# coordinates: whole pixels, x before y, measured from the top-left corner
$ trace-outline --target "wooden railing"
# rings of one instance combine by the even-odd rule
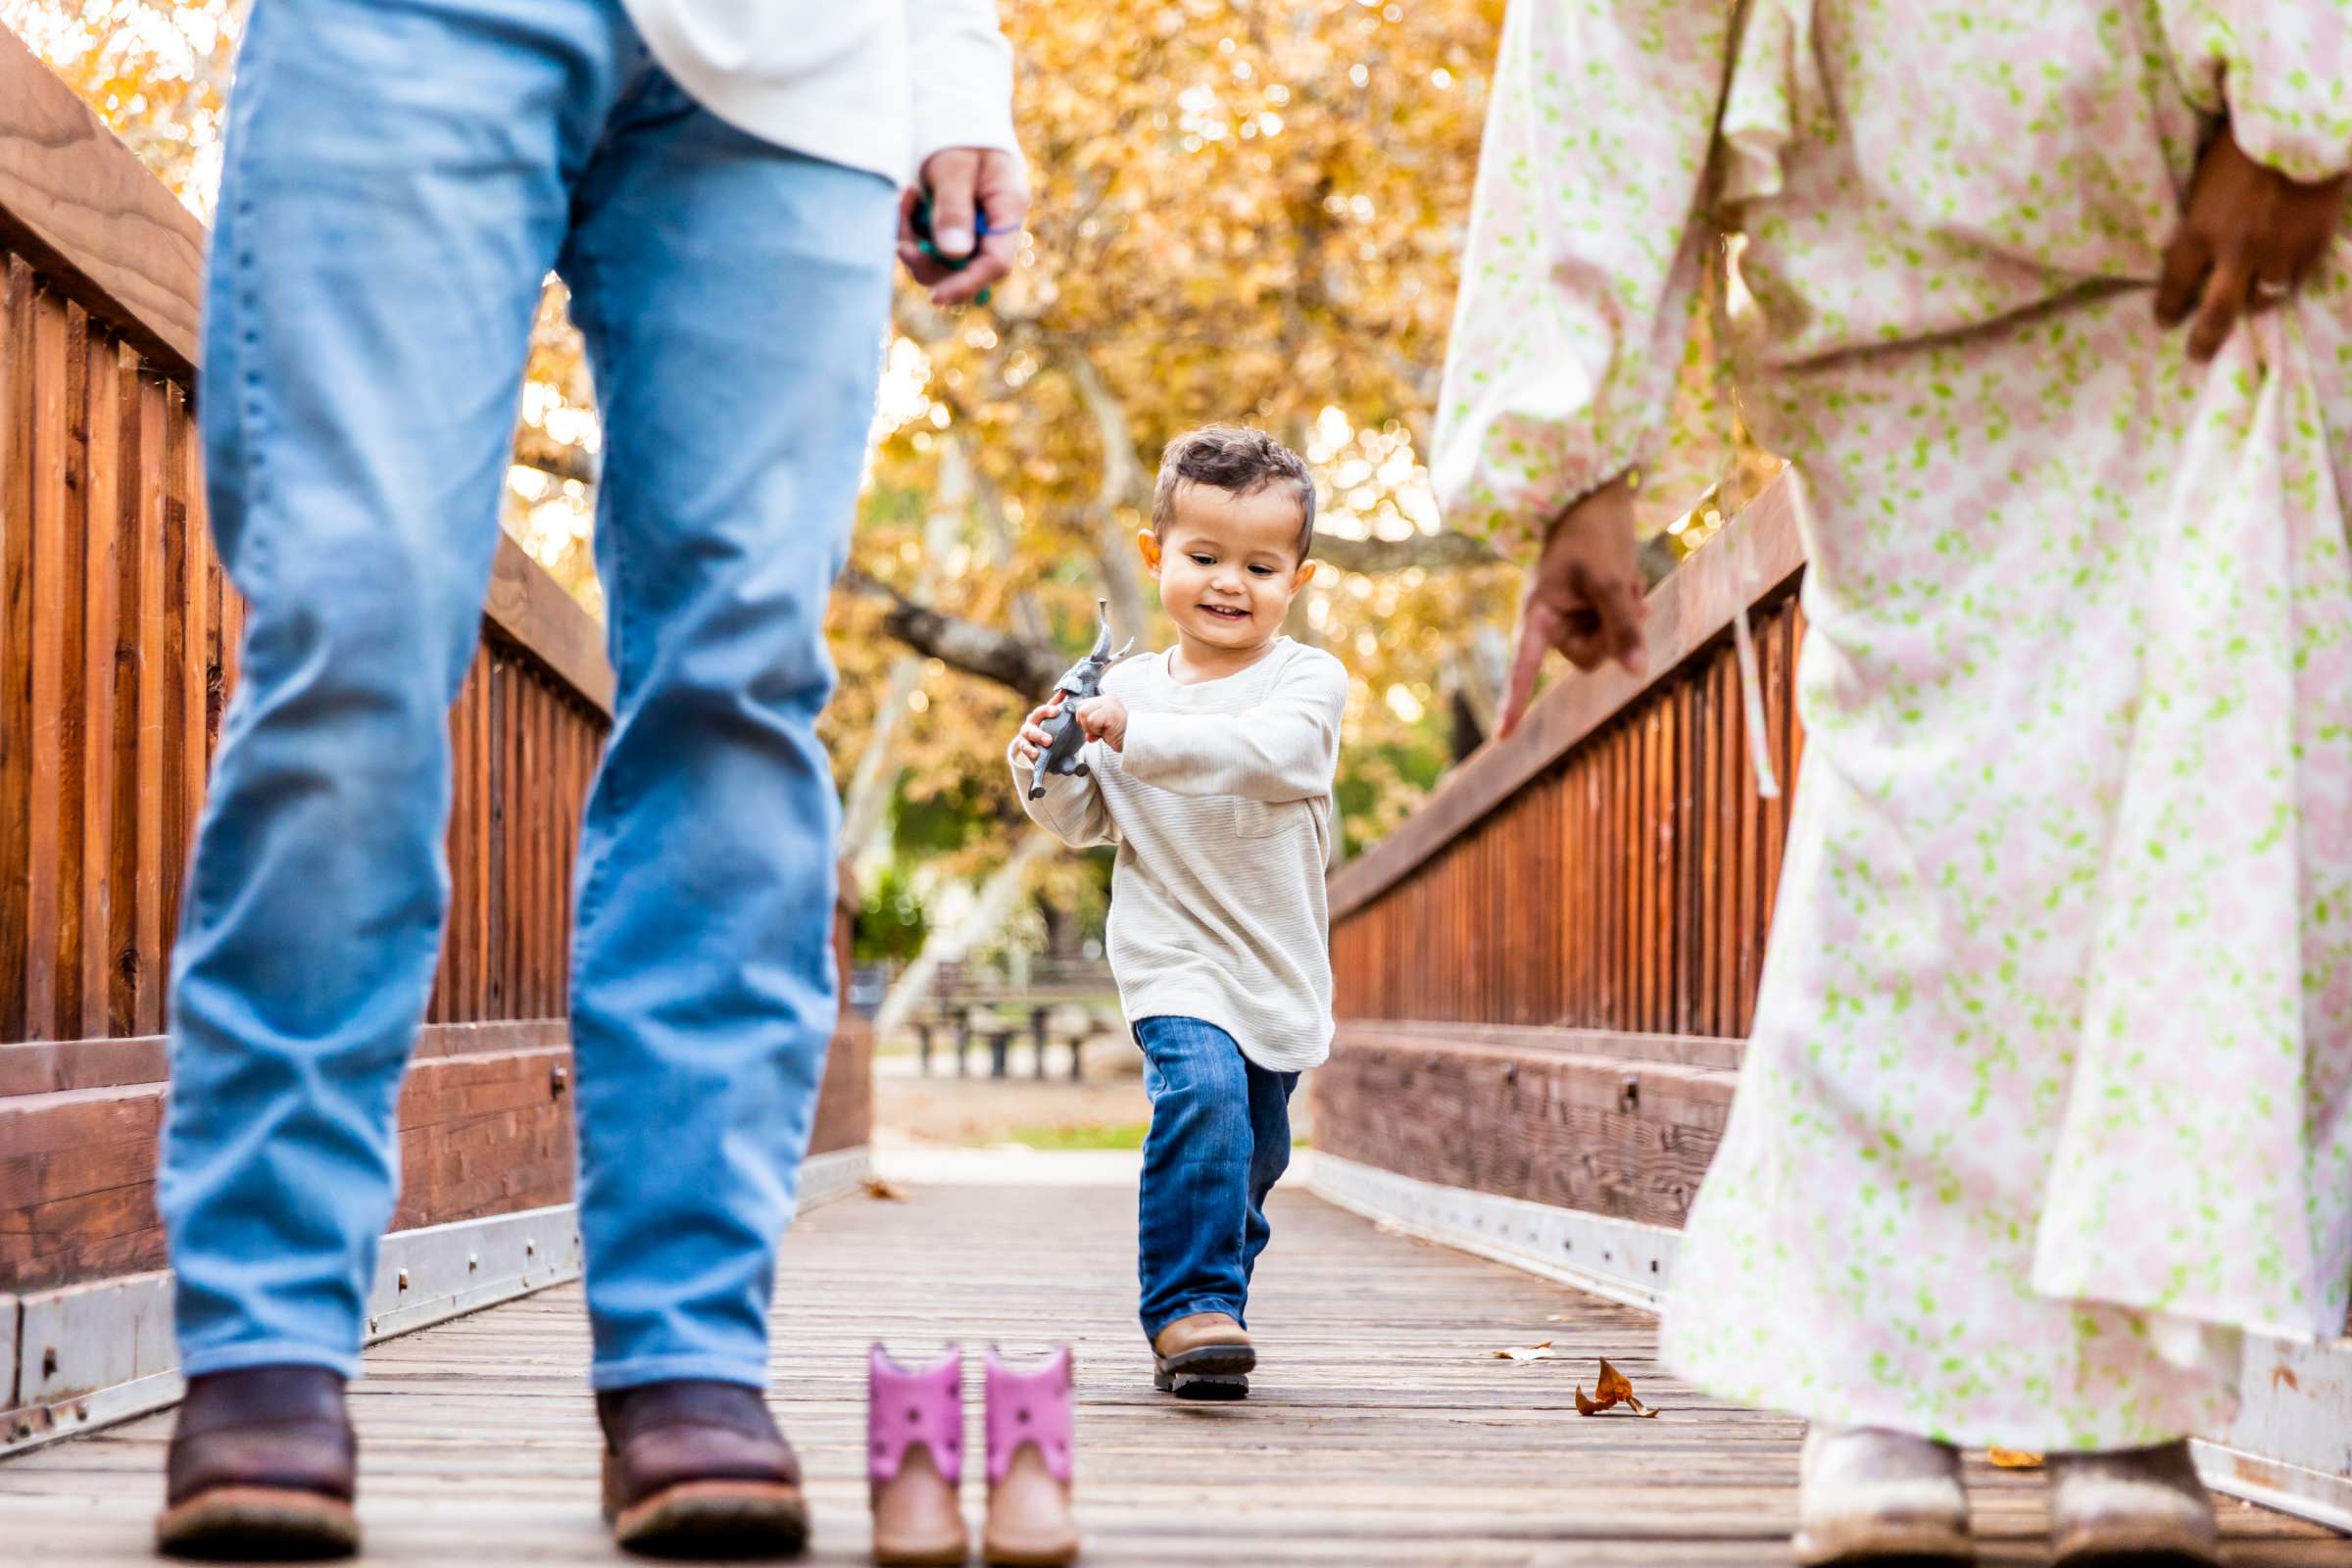
[[[0,30],[0,1449],[153,1400],[168,1375],[169,1336],[133,1328],[122,1301],[156,1313],[164,1255],[152,1186],[166,1089],[167,976],[190,845],[237,667],[243,605],[222,574],[207,526],[193,408],[203,229],[55,76]],[[552,1211],[570,1198],[573,1164],[566,1004],[572,876],[580,810],[610,720],[612,686],[599,626],[513,541],[501,538],[476,659],[451,717],[456,800],[447,839],[454,893],[439,973],[399,1113],[403,1184],[394,1231]],[[835,1039],[812,1152],[849,1152],[868,1142],[870,1054],[864,1025],[852,1018]],[[571,1227],[516,1239],[511,1286],[559,1276]],[[478,1301],[495,1289],[484,1245],[447,1298]],[[413,1326],[433,1308],[411,1297],[381,1322]]]
[[[1777,485],[1654,593],[1646,631],[1653,679],[1643,683],[1618,672],[1563,683],[1545,696],[1517,734],[1475,755],[1398,831],[1335,876],[1331,891],[1337,1007],[1342,1018],[1434,1020],[1738,1037],[1747,1030],[1788,820],[1788,791],[1801,752],[1791,677],[1803,620],[1795,594],[1803,558],[1786,493]],[[1733,640],[1734,613],[1743,607],[1752,618],[1766,744],[1781,797],[1760,797]]]
[[[1650,595],[1646,680],[1617,670],[1561,680],[1534,707],[1520,732],[1474,755],[1393,835],[1340,871],[1330,886],[1338,1032],[1330,1063],[1309,1078],[1316,1150],[1373,1171],[1649,1226],[1680,1226],[1722,1135],[1754,1000],[1801,744],[1793,702],[1803,554],[1788,493],[1776,484]],[[1744,610],[1755,640],[1760,733],[1750,736],[1736,650],[1735,623]],[[1753,758],[1760,746],[1780,794],[1764,799]],[[1654,1285],[1645,1267],[1626,1288]]]

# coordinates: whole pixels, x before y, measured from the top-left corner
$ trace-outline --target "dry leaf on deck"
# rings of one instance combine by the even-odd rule
[[[887,1200],[905,1200],[907,1195],[904,1188],[880,1176],[868,1176],[863,1183],[864,1191],[873,1199]]]
[[[1580,1415],[1591,1416],[1623,1404],[1635,1415],[1654,1419],[1661,1413],[1654,1407],[1647,1406],[1635,1395],[1630,1380],[1604,1359],[1599,1362],[1600,1369],[1593,1397],[1588,1398],[1579,1386],[1574,1393]]]
[[[1499,1348],[1494,1351],[1494,1357],[1514,1361],[1525,1361],[1554,1358],[1551,1348],[1552,1342],[1546,1340],[1532,1347]]]
[[[2039,1468],[2042,1464],[2042,1455],[2034,1452],[1995,1446],[1988,1449],[1987,1456],[1990,1463],[1996,1467],[2007,1469],[2025,1469]]]

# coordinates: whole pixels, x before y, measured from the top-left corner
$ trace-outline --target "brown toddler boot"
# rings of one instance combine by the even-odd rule
[[[1255,1367],[1255,1353],[1248,1333],[1229,1313],[1204,1311],[1174,1320],[1153,1336],[1154,1388],[1186,1399],[1239,1399],[1248,1396],[1248,1374]]]

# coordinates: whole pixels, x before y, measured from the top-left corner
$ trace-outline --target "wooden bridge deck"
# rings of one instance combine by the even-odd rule
[[[776,1319],[775,1403],[810,1473],[818,1563],[862,1562],[866,1544],[861,1464],[863,1348],[874,1337],[915,1355],[952,1337],[1024,1352],[1065,1336],[1078,1346],[1081,1499],[1090,1565],[1544,1564],[1747,1567],[1784,1561],[1798,1425],[1702,1398],[1656,1369],[1651,1320],[1515,1271],[1396,1236],[1297,1192],[1279,1195],[1254,1315],[1265,1362],[1247,1405],[1189,1407],[1152,1394],[1132,1312],[1133,1197],[1115,1178],[1090,1185],[985,1187],[911,1185],[904,1201],[858,1198],[809,1213],[789,1241]],[[354,1401],[363,1441],[363,1515],[377,1564],[566,1563],[614,1560],[593,1513],[598,1444],[582,1380],[588,1348],[577,1287],[547,1293],[376,1347]],[[0,1562],[77,1565],[142,1563],[170,1417],[158,1416],[0,1463]],[[2223,1504],[2236,1564],[2352,1568],[2352,1542],[2235,1501]],[[1982,1526],[1992,1565],[2043,1563],[2037,1478],[1979,1468]],[[1578,1417],[1571,1386],[1591,1382],[1596,1356],[1607,1356],[1667,1412],[1657,1421]],[[1549,1339],[1565,1361],[1504,1362],[1493,1350]]]

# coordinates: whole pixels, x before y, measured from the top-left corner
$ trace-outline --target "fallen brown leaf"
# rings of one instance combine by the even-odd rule
[[[1645,1405],[1635,1394],[1630,1380],[1603,1358],[1599,1363],[1599,1372],[1593,1397],[1588,1398],[1579,1385],[1574,1392],[1580,1415],[1592,1416],[1624,1404],[1634,1415],[1654,1419],[1661,1413],[1657,1408]]]
[[[1494,1351],[1494,1357],[1514,1361],[1525,1361],[1555,1358],[1551,1349],[1552,1341],[1546,1340],[1532,1347],[1499,1348]]]
[[[868,1196],[877,1200],[899,1201],[906,1200],[907,1194],[904,1188],[880,1176],[868,1176],[862,1184]]]
[[[1987,1449],[1987,1456],[1990,1463],[1996,1467],[2007,1469],[2027,1469],[2039,1468],[2042,1464],[2042,1456],[2035,1452],[1996,1446]]]

